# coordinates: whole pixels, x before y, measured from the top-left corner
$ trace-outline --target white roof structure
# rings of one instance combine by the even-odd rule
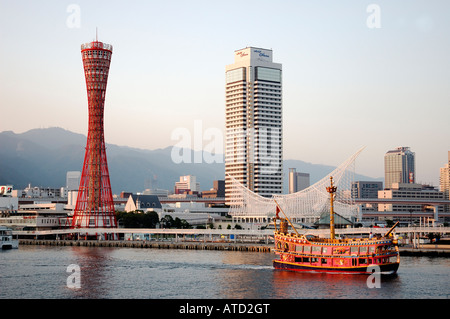
[[[334,201],[334,211],[345,218],[356,216],[358,212],[358,208],[351,195],[351,185],[354,180],[354,161],[364,148],[362,148],[334,170],[318,182],[305,189],[295,193],[282,195],[272,195],[272,198],[263,197],[253,192],[244,186],[231,176],[232,184],[232,196],[229,214],[234,217],[243,216],[253,216],[270,217],[275,216],[277,203],[283,212],[290,218],[320,217],[322,213],[329,210],[330,195],[325,188],[330,186],[330,177],[333,177],[333,183],[337,188]]]

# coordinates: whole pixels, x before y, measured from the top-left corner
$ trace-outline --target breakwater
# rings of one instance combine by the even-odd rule
[[[117,240],[113,241],[103,240],[62,240],[28,239],[19,239],[19,245],[37,245],[60,246],[74,246],[97,247],[118,247],[141,248],[166,249],[180,249],[203,250],[223,250],[238,251],[261,252],[271,252],[273,246],[262,244],[250,244],[221,242],[188,242],[182,241],[178,242],[170,241],[125,241]]]

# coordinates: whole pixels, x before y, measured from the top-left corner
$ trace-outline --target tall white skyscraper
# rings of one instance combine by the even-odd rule
[[[225,170],[226,175],[225,186],[225,192],[228,203],[230,198],[230,175],[259,195],[269,197],[273,194],[281,194],[283,189],[282,163],[283,159],[282,152],[282,68],[281,64],[272,62],[272,50],[250,47],[235,51],[235,63],[226,66],[226,127]]]

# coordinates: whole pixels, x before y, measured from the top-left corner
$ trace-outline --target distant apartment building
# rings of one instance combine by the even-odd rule
[[[282,64],[273,62],[272,50],[251,47],[235,51],[235,63],[226,66],[225,80],[226,84],[226,134],[225,157],[225,191],[228,204],[232,196],[231,191],[231,176],[239,182],[261,196],[269,197],[273,194],[282,194],[283,189],[282,150]]]
[[[448,151],[448,162],[444,167],[440,168],[440,189],[444,194],[444,198],[448,200],[450,200],[450,151]],[[446,205],[445,207],[445,211],[450,211],[450,205]]]
[[[202,191],[202,197],[205,198],[216,198],[225,197],[225,181],[223,180],[217,180],[213,181],[213,188],[212,188],[208,191]]]
[[[385,179],[385,188],[389,189],[393,183],[415,183],[415,153],[411,151],[409,147],[398,147],[395,149],[387,152],[384,157]]]
[[[302,190],[305,189],[310,186],[310,174],[308,173],[304,173],[298,172],[297,173],[295,168],[290,168],[289,171],[289,194],[294,193]]]
[[[163,189],[153,188],[149,188],[151,189],[145,189],[142,193],[142,195],[155,195],[159,197],[165,197],[169,196],[169,190]]]
[[[197,193],[200,192],[200,186],[196,179],[196,176],[188,175],[184,176],[180,176],[179,182],[176,182],[175,185],[174,193],[177,194],[193,193]]]
[[[13,190],[13,196],[20,198],[60,198],[64,197],[64,188],[56,188],[32,186],[29,184],[25,189],[21,190]]]
[[[81,172],[79,171],[68,171],[66,174],[66,189],[67,191],[78,190],[80,183],[81,176]]]

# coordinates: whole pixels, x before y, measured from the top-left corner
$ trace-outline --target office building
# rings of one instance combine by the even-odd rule
[[[205,198],[218,198],[222,197],[222,199],[225,195],[225,181],[223,180],[217,180],[213,181],[213,187],[208,191],[203,191],[202,193],[202,197]]]
[[[282,152],[282,67],[280,63],[273,63],[272,50],[250,47],[235,51],[234,64],[226,65],[226,115],[225,178],[225,191],[227,204],[232,196],[231,191],[231,176],[254,192],[262,196],[269,197],[273,194],[282,194],[282,163],[283,159]]]
[[[383,190],[383,183],[380,181],[356,181],[352,183],[351,193],[352,191],[352,198],[378,198],[378,191]]]
[[[373,199],[378,198],[378,191],[383,190],[383,183],[380,181],[356,181],[351,184],[351,195],[353,199]],[[362,203],[361,206],[361,212],[370,211],[378,211],[378,204],[374,203]]]
[[[290,168],[289,171],[289,194],[294,193],[302,190],[305,189],[310,186],[310,174],[306,173],[296,172],[296,168]]]
[[[444,196],[443,192],[438,190],[431,186],[412,183],[393,183],[390,189],[387,189],[378,191],[378,199],[390,199],[411,200],[411,202],[399,203],[380,203],[378,206],[378,211],[388,211],[392,212],[405,211],[427,211],[443,212],[443,205],[432,205],[426,202],[422,204],[414,200],[443,200]]]
[[[388,151],[384,156],[385,178],[385,188],[390,189],[393,183],[415,183],[415,153],[411,151],[409,147],[397,147],[396,149]]]

